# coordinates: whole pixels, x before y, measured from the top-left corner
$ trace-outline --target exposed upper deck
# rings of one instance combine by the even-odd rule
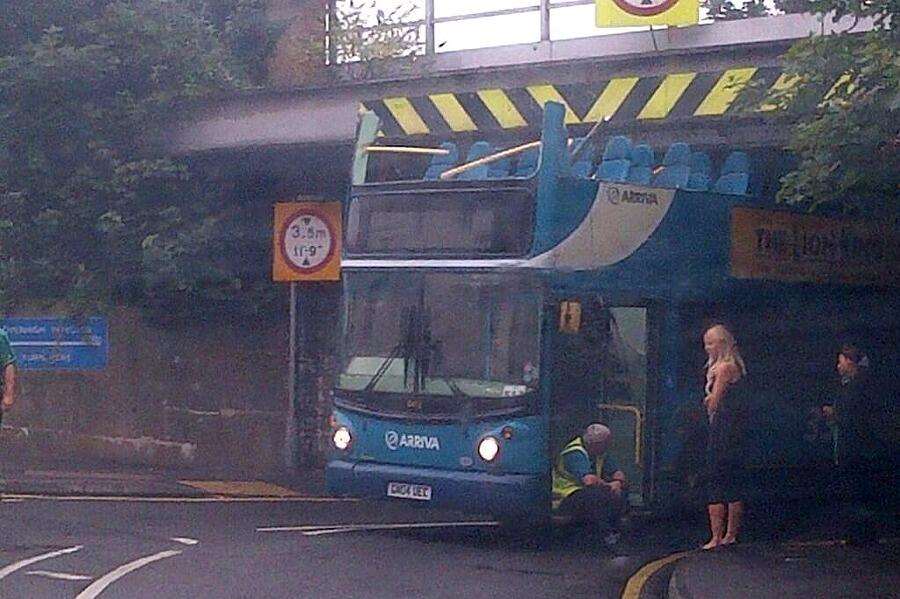
[[[647,169],[629,159],[629,146],[614,136],[587,170],[578,166],[590,153],[571,150],[583,142],[570,143],[562,104],[548,103],[538,155],[516,159],[534,170],[517,172],[518,162],[491,171],[491,162],[449,177],[425,169],[426,179],[362,183],[365,166],[357,163],[358,178],[348,205],[345,267],[356,268],[532,269],[547,272],[596,272],[616,286],[691,291],[740,279],[876,284],[897,284],[898,236],[889,224],[831,219],[778,209],[747,194],[747,160],[739,151],[728,156],[717,174],[685,146],[672,146],[658,167]],[[635,167],[643,169],[641,180],[629,179]],[[361,139],[360,156],[373,141]]]

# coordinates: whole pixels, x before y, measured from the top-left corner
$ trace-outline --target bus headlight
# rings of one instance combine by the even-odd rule
[[[335,430],[332,440],[335,447],[340,450],[346,450],[349,446],[352,440],[352,437],[348,428],[343,425]]]
[[[495,437],[489,436],[481,440],[478,446],[478,454],[483,460],[489,462],[495,459],[499,452],[500,447],[498,441]]]

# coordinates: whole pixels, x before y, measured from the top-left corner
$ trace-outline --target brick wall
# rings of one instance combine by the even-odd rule
[[[59,372],[20,371],[20,402],[3,424],[54,430],[70,434],[132,438],[149,437],[157,440],[191,442],[197,445],[199,465],[211,469],[264,470],[280,467],[287,393],[288,313],[286,304],[284,313],[256,322],[221,322],[163,329],[146,322],[136,309],[117,309],[108,315],[110,343],[109,364],[102,372]]]

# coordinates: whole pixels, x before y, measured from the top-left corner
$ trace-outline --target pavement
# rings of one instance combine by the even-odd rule
[[[14,467],[5,466],[0,469],[0,494],[7,496],[29,495],[64,496],[170,497],[175,498],[208,497],[278,497],[325,496],[324,478],[320,469],[289,472],[271,472],[258,476],[234,476],[191,470],[124,468],[102,463],[77,469],[62,464],[42,466]]]
[[[754,543],[707,551],[693,552],[677,562],[669,580],[668,599],[739,599],[745,597],[758,599],[794,597],[817,598],[897,597],[900,592],[900,539],[888,539],[862,546],[851,546],[840,540],[809,541],[780,544]]]

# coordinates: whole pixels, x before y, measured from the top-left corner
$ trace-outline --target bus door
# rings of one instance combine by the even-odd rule
[[[609,304],[598,297],[583,296],[559,298],[559,324],[553,345],[551,405],[551,448],[555,456],[564,445],[592,422],[601,422],[610,428],[613,434],[612,444],[607,454],[626,475],[629,482],[629,500],[632,505],[642,505],[644,500],[646,454],[645,447],[647,436],[645,421],[648,381],[648,311],[647,307]]]

